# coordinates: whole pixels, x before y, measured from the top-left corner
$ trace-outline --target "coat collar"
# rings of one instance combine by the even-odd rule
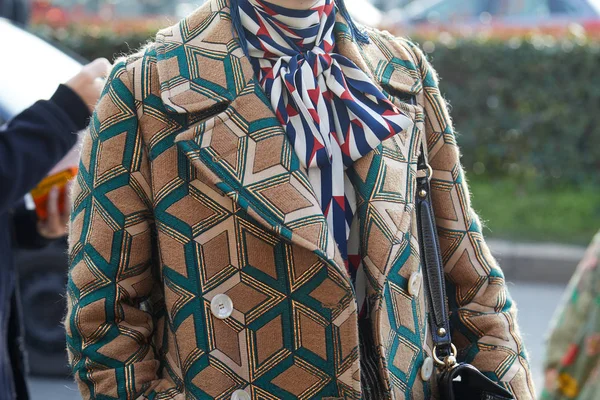
[[[234,34],[227,0],[210,0],[192,14],[175,25],[159,31],[156,38],[157,48],[157,66],[162,100],[169,111],[179,113],[199,112],[210,108],[218,103],[231,102],[249,82],[253,76],[253,70],[249,60],[245,56],[239,44],[239,40]]]
[[[201,112],[221,103],[233,101],[250,82],[254,76],[253,67],[240,46],[240,40],[233,27],[228,0],[210,0],[192,14],[175,25],[160,31],[157,36],[157,64],[162,101],[169,111],[179,113]],[[377,82],[360,49],[353,39],[351,31],[346,20],[338,12],[335,30],[338,52],[350,59],[360,68],[365,71]]]

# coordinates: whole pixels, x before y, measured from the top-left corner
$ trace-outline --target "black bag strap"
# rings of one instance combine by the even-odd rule
[[[456,362],[456,349],[451,340],[450,326],[443,264],[431,196],[431,182],[433,171],[427,160],[426,148],[423,143],[425,139],[423,137],[417,165],[417,195],[416,203],[418,234],[423,269],[425,293],[429,307],[429,323],[434,345],[433,356],[439,366],[450,366]]]
[[[490,380],[476,368],[469,364],[457,362],[457,348],[452,344],[444,270],[431,195],[431,181],[433,177],[433,170],[428,161],[426,139],[422,136],[419,157],[417,163],[417,190],[416,203],[418,237],[423,268],[425,294],[429,309],[429,324],[434,346],[432,355],[441,373],[438,377],[438,382],[441,400],[513,400],[514,396],[508,391],[496,383]],[[416,99],[412,100],[411,104],[416,104]],[[462,378],[457,382],[456,377]]]

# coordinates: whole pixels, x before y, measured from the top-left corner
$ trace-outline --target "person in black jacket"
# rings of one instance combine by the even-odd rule
[[[82,71],[64,85],[60,85],[50,100],[37,102],[10,121],[0,133],[0,400],[28,399],[23,359],[20,314],[16,289],[16,272],[11,249],[19,245],[40,246],[51,240],[65,235],[68,215],[61,215],[58,208],[58,192],[52,189],[48,202],[48,218],[43,221],[37,221],[24,211],[23,198],[40,181],[77,142],[77,132],[85,128],[102,89],[103,81],[110,69],[110,63],[105,59],[98,59],[84,67]]]
[[[26,25],[29,19],[30,11],[30,6],[28,0],[0,0],[0,17],[6,18],[21,25]]]

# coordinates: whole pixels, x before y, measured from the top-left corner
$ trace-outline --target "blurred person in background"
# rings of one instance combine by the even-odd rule
[[[447,106],[439,91],[436,72],[415,44],[372,29],[360,30],[349,15],[342,0],[211,0],[179,23],[158,33],[155,43],[115,65],[84,140],[80,167],[72,195],[74,200],[69,236],[70,266],[65,323],[69,360],[84,399],[281,398],[438,399],[432,337],[445,338],[449,331],[428,328],[423,276],[416,223],[416,196],[428,197],[428,191],[416,193],[417,159],[427,156],[432,173],[419,169],[420,183],[429,176],[445,268],[454,337],[459,360],[470,362],[521,400],[535,398],[526,352],[517,325],[517,315],[501,271],[483,239],[480,222],[473,211]]]
[[[92,110],[99,97],[103,82],[97,78],[105,78],[111,66],[106,59],[99,59],[84,67],[80,73],[58,88],[50,100],[37,102],[10,121],[0,131],[0,252],[1,256],[0,267],[0,400],[27,399],[21,323],[21,312],[18,300],[16,271],[13,256],[13,248],[32,248],[41,247],[66,234],[68,214],[59,212],[58,191],[56,187],[51,190],[48,201],[48,219],[39,222],[35,214],[28,211],[22,199],[67,153],[77,142],[77,133],[86,127]]]
[[[0,0],[0,17],[8,19],[21,25],[25,25],[29,22],[30,9],[29,0]]]
[[[578,267],[567,288],[562,305],[558,308],[547,344],[547,352],[545,366],[546,383],[540,400],[561,400],[566,399],[589,400],[597,400],[600,396],[600,231],[595,237]]]

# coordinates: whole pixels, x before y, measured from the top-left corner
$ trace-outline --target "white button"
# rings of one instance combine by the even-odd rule
[[[423,365],[420,372],[422,380],[427,381],[429,381],[432,376],[434,368],[434,362],[432,358],[431,357],[427,357],[424,361]]]
[[[216,318],[223,319],[230,317],[233,311],[233,304],[231,299],[227,295],[223,294],[218,294],[212,299],[211,304],[211,310],[213,314]]]
[[[408,291],[411,296],[418,296],[419,293],[422,285],[422,274],[418,272],[415,272],[410,276],[408,284]]]
[[[242,390],[236,390],[232,395],[231,400],[249,400],[251,399],[249,394],[246,391]]]

